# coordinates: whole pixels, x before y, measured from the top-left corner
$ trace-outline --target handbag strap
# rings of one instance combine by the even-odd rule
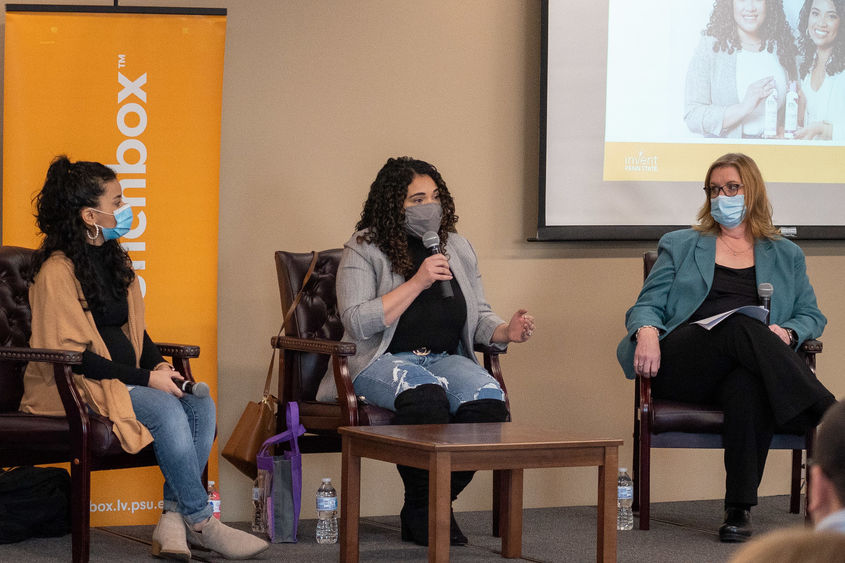
[[[282,324],[276,338],[281,336],[285,329],[286,325],[302,298],[304,290],[314,271],[319,255],[319,251],[312,251],[312,257],[307,271],[303,279],[302,284],[291,305],[285,314]],[[263,400],[268,400],[272,378],[275,359],[275,350],[271,350],[271,360],[266,379],[263,396]]]

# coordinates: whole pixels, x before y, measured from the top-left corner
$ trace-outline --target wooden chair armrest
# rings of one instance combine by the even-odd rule
[[[817,354],[823,352],[823,344],[820,340],[810,339],[803,342],[799,348],[799,351],[809,354]]]
[[[5,347],[0,349],[0,360],[46,362],[57,364],[77,365],[82,363],[82,352],[78,352],[66,350],[20,347]]]
[[[496,380],[504,393],[506,405],[510,413],[509,397],[503,376],[499,359],[500,355],[507,353],[507,347],[491,346],[477,343],[473,346],[475,351],[483,354],[483,363],[484,367]]]
[[[196,345],[186,345],[170,343],[155,343],[162,355],[174,358],[197,358],[200,353],[200,347]]]
[[[356,352],[356,347],[354,343],[323,339],[300,338],[285,336],[271,337],[271,346],[278,349],[322,354],[336,356],[353,356]]]
[[[57,349],[31,348],[24,347],[6,347],[0,349],[0,360],[14,361],[41,362],[52,364],[57,388],[65,411],[72,434],[72,446],[75,457],[82,454],[87,446],[87,435],[88,421],[87,408],[75,383],[71,366],[82,364],[82,352]]]
[[[639,402],[640,416],[645,420],[649,422],[652,411],[651,379],[638,376],[636,378],[639,394]]]
[[[498,355],[507,354],[507,346],[502,346],[486,345],[477,343],[473,346],[475,351],[483,354]]]

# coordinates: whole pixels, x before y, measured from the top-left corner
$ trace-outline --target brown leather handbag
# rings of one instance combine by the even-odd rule
[[[258,402],[249,401],[237,424],[229,438],[222,452],[222,456],[244,474],[254,480],[257,475],[256,457],[264,441],[276,434],[276,427],[275,416],[278,400],[270,391],[276,353],[275,349],[271,353],[271,360],[266,379],[262,399]],[[319,254],[315,251],[300,290],[295,297],[289,309],[285,315],[279,335],[284,332],[284,327],[300,301],[305,287],[313,273]]]

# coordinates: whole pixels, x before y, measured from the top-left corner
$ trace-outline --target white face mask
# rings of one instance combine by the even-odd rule
[[[405,228],[407,232],[421,239],[423,234],[430,231],[438,233],[442,222],[442,207],[440,202],[412,206],[405,209]]]

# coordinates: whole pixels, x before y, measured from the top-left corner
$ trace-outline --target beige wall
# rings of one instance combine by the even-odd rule
[[[406,154],[436,163],[451,189],[461,218],[457,228],[476,245],[489,301],[503,317],[524,306],[536,316],[538,329],[530,343],[514,346],[503,360],[515,420],[581,434],[625,439],[619,458],[630,468],[633,384],[623,378],[615,358],[615,345],[624,333],[623,316],[641,286],[641,252],[656,243],[527,243],[536,226],[539,93],[540,1],[424,0],[297,1],[289,0],[215,1],[169,0],[120,3],[224,7],[229,8],[222,121],[219,319],[219,435],[224,444],[246,402],[259,395],[268,360],[268,342],[281,320],[272,254],[277,248],[300,251],[338,247],[351,233],[370,183],[387,157]],[[828,349],[819,359],[819,376],[837,396],[845,396],[845,384],[838,373],[845,357],[845,299],[841,295],[845,243],[802,243],[821,306],[831,321],[823,339]],[[720,452],[658,451],[653,457],[653,500],[721,498],[724,478]],[[529,470],[525,477],[525,507],[589,504],[594,502],[595,469]],[[392,465],[365,461],[362,488],[364,514],[397,514],[401,505],[401,483]],[[340,481],[340,454],[304,456],[303,518],[313,518],[312,495],[324,475]],[[250,482],[222,460],[221,477],[226,520],[247,520]],[[771,454],[761,494],[780,494],[788,491],[788,457],[779,452]],[[489,509],[490,473],[480,474],[455,506],[459,510]]]

